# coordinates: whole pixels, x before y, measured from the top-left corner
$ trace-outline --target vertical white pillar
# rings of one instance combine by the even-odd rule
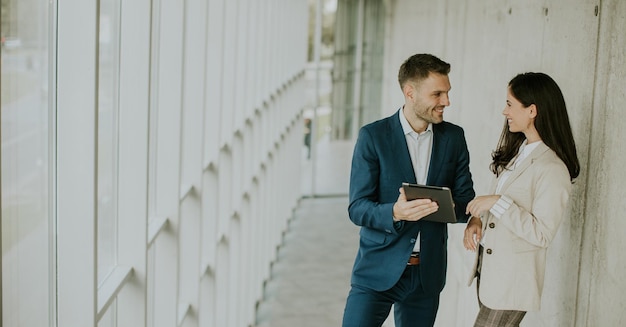
[[[146,319],[147,243],[146,227],[148,223],[147,203],[148,199],[148,161],[150,56],[151,0],[138,0],[131,2],[122,2],[120,44],[119,118],[118,209],[118,265],[133,268],[133,278],[125,285],[117,300],[117,319],[120,326],[146,326]]]
[[[57,74],[57,147],[56,159],[57,197],[57,312],[58,326],[95,326],[97,289],[96,280],[96,188],[97,100],[97,50],[98,0],[67,0],[58,2]]]

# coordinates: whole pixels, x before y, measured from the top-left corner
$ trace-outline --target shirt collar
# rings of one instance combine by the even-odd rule
[[[530,144],[529,143],[528,145],[527,140],[524,140],[519,150],[520,154],[520,156],[525,157],[529,155],[540,143],[544,143],[541,141],[534,142]]]
[[[527,144],[527,140],[524,140],[519,149],[516,157],[512,159],[510,164],[508,165],[509,169],[513,170],[523,161],[529,156],[532,151],[538,147],[540,143],[544,143],[541,141],[534,142],[530,144]]]
[[[417,135],[418,133],[413,130],[403,113],[403,108],[405,107],[402,107],[399,111],[399,117],[401,125],[402,126],[404,135],[410,134],[413,133]],[[432,132],[432,123],[429,123],[425,132],[424,133],[429,131]]]

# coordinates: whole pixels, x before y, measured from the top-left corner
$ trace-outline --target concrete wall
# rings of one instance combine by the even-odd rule
[[[546,281],[541,312],[528,313],[522,326],[622,326],[626,324],[626,283],[621,276],[626,267],[626,238],[622,237],[626,228],[624,191],[620,186],[626,184],[626,174],[621,172],[626,156],[626,120],[620,115],[626,106],[626,2],[618,0],[529,0],[525,1],[503,0],[386,0],[385,49],[382,115],[388,115],[402,105],[403,99],[397,84],[397,70],[404,59],[417,52],[430,52],[451,63],[451,107],[446,110],[446,120],[460,124],[465,128],[470,148],[472,162],[471,166],[477,194],[484,194],[492,176],[488,169],[490,154],[497,142],[502,126],[507,83],[517,72],[542,71],[552,76],[560,86],[566,99],[582,168],[581,174],[576,180],[570,203],[569,212],[549,250]],[[472,256],[461,247],[463,226],[451,226],[449,239],[450,261],[447,286],[443,292],[437,326],[471,326],[478,310],[475,287],[466,287]]]

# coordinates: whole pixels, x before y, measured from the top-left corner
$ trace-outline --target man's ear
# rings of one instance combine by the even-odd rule
[[[405,97],[409,99],[413,100],[415,93],[415,88],[413,84],[414,83],[408,82],[407,81],[403,87],[403,92]]]
[[[537,115],[537,108],[535,104],[531,104],[529,107],[529,112],[530,118],[535,118]]]

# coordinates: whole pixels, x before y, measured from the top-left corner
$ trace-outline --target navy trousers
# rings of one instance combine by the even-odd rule
[[[395,327],[433,327],[439,304],[440,294],[427,294],[423,292],[418,265],[412,266],[407,266],[400,279],[391,289],[380,292],[356,285],[352,285],[345,307],[342,327],[381,327],[388,315],[393,304],[394,306]]]

